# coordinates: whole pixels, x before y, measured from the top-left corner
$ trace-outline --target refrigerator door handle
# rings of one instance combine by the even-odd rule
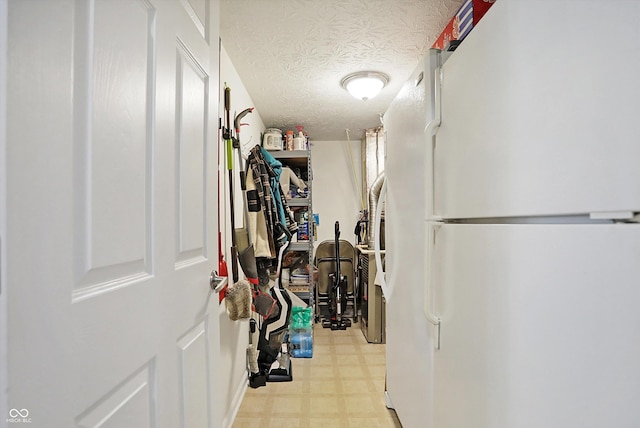
[[[442,224],[431,222],[427,222],[426,227],[427,234],[426,238],[427,248],[426,255],[427,259],[425,265],[427,269],[425,276],[424,299],[424,312],[427,319],[434,327],[434,345],[435,349],[440,349],[440,332],[441,320],[434,312],[434,287],[435,283],[434,276],[434,255],[435,249],[436,233],[440,228]]]
[[[425,273],[424,298],[424,312],[427,319],[434,327],[434,345],[435,349],[440,349],[440,332],[441,320],[434,312],[434,301],[433,297],[434,283],[434,264],[433,260],[434,256],[436,230],[440,228],[441,224],[432,222],[437,219],[435,213],[435,194],[432,190],[430,197],[428,196],[426,202],[426,213],[427,217],[426,232],[426,255],[427,259],[425,265],[428,269]],[[437,65],[434,70],[433,75],[432,89],[433,99],[433,118],[426,126],[424,131],[430,143],[430,147],[427,152],[430,156],[426,159],[426,164],[430,166],[431,175],[430,182],[425,183],[425,188],[429,188],[434,189],[435,173],[435,162],[436,134],[442,123],[441,110],[441,93],[442,71],[441,62],[442,58],[439,54],[437,57]]]
[[[434,117],[426,126],[424,132],[429,136],[433,136],[441,124],[441,67],[437,67],[434,72],[433,92],[434,102]]]
[[[426,160],[426,164],[430,165],[431,177],[429,177],[431,181],[424,184],[429,188],[434,189],[435,175],[435,152],[436,134],[442,122],[441,113],[441,92],[442,70],[441,66],[437,66],[434,71],[433,87],[434,117],[426,126],[424,132],[431,144],[430,151],[430,157]],[[431,197],[427,201],[426,211],[427,219],[431,219],[435,218],[435,194],[432,190]]]

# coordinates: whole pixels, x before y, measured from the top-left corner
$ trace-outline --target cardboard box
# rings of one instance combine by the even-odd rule
[[[439,37],[431,47],[442,50],[447,50],[452,41],[462,41],[468,35],[471,30],[481,19],[496,0],[466,0],[449,22]]]

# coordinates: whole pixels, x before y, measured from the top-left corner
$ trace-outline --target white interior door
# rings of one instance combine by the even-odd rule
[[[638,311],[640,267],[640,225],[443,225],[436,230],[435,274],[436,312],[441,318],[441,348],[434,353],[434,416],[436,428],[573,428],[634,427],[640,419],[640,367],[637,357],[640,353],[640,315]]]
[[[218,98],[218,3],[214,0],[9,0],[9,20],[7,178],[8,387],[8,407],[25,413],[34,427],[217,427],[220,411],[215,408],[212,382],[218,341],[217,322],[217,298],[209,291],[209,271],[215,266],[216,118]]]

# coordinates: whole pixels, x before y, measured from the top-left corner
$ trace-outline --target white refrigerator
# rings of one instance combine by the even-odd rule
[[[405,428],[640,428],[640,224],[640,64],[640,1],[498,0],[452,55],[445,59],[431,51],[419,65],[383,117],[386,134],[386,284],[391,292],[386,301],[387,398]]]

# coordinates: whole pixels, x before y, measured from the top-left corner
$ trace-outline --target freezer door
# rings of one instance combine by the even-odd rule
[[[640,211],[640,78],[640,3],[632,1],[598,1],[546,0],[512,1],[498,1],[443,66],[442,95],[442,123],[437,135],[435,154],[435,211],[444,218],[494,217],[589,213],[607,211]]]
[[[640,310],[640,225],[443,225],[436,230],[434,288],[436,295],[435,309],[441,319],[440,349],[434,353],[434,428],[576,428],[637,427],[640,420]]]

